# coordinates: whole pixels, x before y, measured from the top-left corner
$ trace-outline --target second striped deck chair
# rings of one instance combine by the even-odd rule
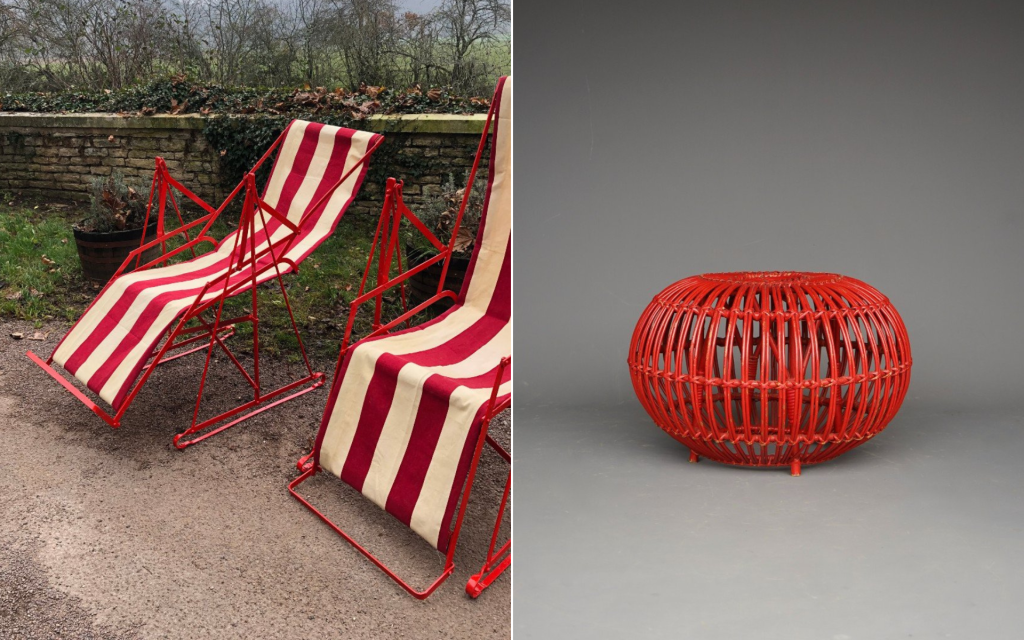
[[[46,361],[30,351],[27,355],[107,423],[115,428],[157,365],[205,348],[206,357],[190,426],[174,437],[174,444],[181,449],[256,414],[324,384],[323,374],[312,370],[293,316],[291,321],[308,375],[271,391],[261,383],[258,310],[256,285],[276,278],[290,316],[291,308],[281,276],[295,269],[333,230],[360,188],[370,156],[384,138],[376,134],[296,120],[288,127],[216,210],[171,176],[163,159],[157,158],[145,223],[155,214],[158,237],[142,241]],[[200,406],[214,349],[222,350],[252,388],[252,399],[209,419],[200,420]],[[226,346],[225,339],[240,323],[252,323],[253,366],[251,374]],[[245,195],[238,228],[218,242],[208,234],[213,224],[238,194]],[[226,298],[251,292],[251,310],[237,318],[222,317]],[[198,205],[206,214],[186,225],[174,192]],[[278,151],[262,196],[256,186],[255,171]],[[110,413],[55,369],[62,368],[114,410]],[[165,231],[168,200],[181,226],[172,231]],[[162,256],[146,264],[140,264],[144,251],[160,246]],[[196,253],[196,247],[205,243],[214,247],[206,253]],[[133,262],[136,270],[124,273]],[[180,255],[185,261],[171,260]]]
[[[298,462],[302,474],[289,485],[289,491],[413,596],[424,599],[452,574],[454,551],[483,446],[488,443],[509,463],[511,456],[486,433],[492,418],[511,405],[511,79],[500,79],[449,245],[442,245],[401,202],[401,185],[390,180],[382,222],[379,263],[390,266],[400,220],[408,220],[439,248],[439,255],[391,279],[378,270],[378,286],[354,300],[333,386],[312,453]],[[296,492],[299,485],[321,470],[337,476],[415,531],[446,556],[443,572],[423,590],[415,589]],[[493,136],[483,216],[467,274],[460,294],[443,290],[444,276],[436,295],[387,324],[380,325],[379,305],[374,317],[375,331],[349,349],[348,338],[358,306],[406,280],[413,273],[450,258],[475,175],[490,129]],[[511,473],[501,502],[484,567],[468,581],[467,590],[474,598],[511,564],[511,541],[497,547],[497,536],[510,489]],[[455,299],[453,307],[438,317],[417,327],[388,331],[445,296]]]

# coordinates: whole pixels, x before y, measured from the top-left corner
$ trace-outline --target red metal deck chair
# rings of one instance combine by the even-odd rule
[[[178,449],[196,443],[245,419],[324,384],[323,374],[312,370],[293,316],[291,322],[309,374],[277,389],[267,391],[261,383],[256,285],[276,278],[290,314],[291,308],[281,276],[295,269],[331,233],[359,189],[366,172],[368,158],[384,138],[376,134],[294,120],[219,207],[214,209],[171,176],[163,159],[157,158],[146,217],[147,224],[157,202],[157,237],[148,241],[145,237],[46,361],[30,351],[27,355],[114,429],[157,365],[206,348],[207,354],[190,427],[173,438]],[[222,350],[253,389],[252,399],[209,419],[200,420],[200,406],[214,348]],[[250,374],[223,342],[237,324],[252,322],[253,369]],[[234,197],[245,192],[238,229],[218,242],[207,233]],[[251,291],[251,311],[231,319],[222,317],[226,298]],[[203,209],[206,214],[186,225],[173,192],[177,191]],[[263,196],[258,193],[254,172],[279,148]],[[111,415],[55,369],[59,365],[114,409]],[[174,231],[164,231],[168,199],[181,225]],[[146,264],[140,264],[143,252],[160,245],[162,256]],[[175,263],[170,260],[188,250],[192,259]],[[197,255],[196,245],[211,243],[214,249]],[[183,242],[170,250],[167,241]],[[134,261],[135,271],[124,272]]]
[[[511,79],[500,79],[450,242],[445,246],[403,205],[400,184],[390,179],[375,246],[379,246],[377,287],[357,297],[352,305],[333,386],[312,453],[299,460],[301,475],[288,486],[291,493],[411,594],[423,600],[452,574],[454,552],[484,442],[488,443],[510,464],[510,455],[486,433],[492,418],[511,405]],[[321,470],[339,477],[446,554],[444,572],[423,590],[416,590],[297,493],[296,487]],[[488,138],[488,129],[493,129],[488,183],[482,220],[467,275],[460,293],[444,290],[444,274],[436,295],[386,324],[380,324],[380,303],[383,292],[442,259],[446,272],[480,158]],[[485,563],[465,589],[475,597],[511,564],[511,541],[497,547],[497,537],[510,490],[511,472],[503,494]],[[397,251],[397,231],[403,218],[421,231],[441,253],[403,273]],[[349,337],[359,305],[376,298],[373,333],[349,349]],[[456,300],[452,308],[427,323],[393,332],[389,330],[445,297]],[[390,278],[392,260],[399,262],[399,276]]]

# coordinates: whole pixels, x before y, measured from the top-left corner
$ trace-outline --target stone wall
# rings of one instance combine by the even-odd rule
[[[158,115],[148,117],[107,114],[44,114],[0,113],[0,191],[61,200],[87,200],[91,182],[98,176],[108,176],[114,169],[121,171],[129,181],[149,190],[156,155],[164,158],[173,176],[211,203],[218,204],[230,188],[221,173],[218,150],[211,147],[203,133],[203,117]],[[391,176],[405,180],[406,200],[413,209],[425,199],[437,193],[450,172],[459,184],[472,162],[485,119],[484,115],[462,116],[432,114],[411,116],[376,116],[363,122],[366,129],[384,133],[387,141],[374,158],[368,178],[349,212],[377,214],[381,205],[384,177]]]

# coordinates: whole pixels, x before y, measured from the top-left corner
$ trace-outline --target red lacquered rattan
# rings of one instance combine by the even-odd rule
[[[883,430],[899,409],[908,388],[912,363],[908,333],[896,309],[883,294],[861,281],[835,274],[790,272],[740,272],[695,276],[679,281],[656,295],[641,317],[632,336],[628,361],[636,394],[655,423],[691,450],[691,462],[702,456],[724,463],[751,466],[790,466],[792,474],[799,475],[801,465],[827,461],[859,445]]]

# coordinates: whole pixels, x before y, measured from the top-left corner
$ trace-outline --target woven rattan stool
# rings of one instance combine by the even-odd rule
[[[656,424],[691,450],[691,462],[702,456],[723,463],[747,466],[789,466],[793,475],[800,475],[801,465],[826,461],[854,448],[882,431],[899,409],[908,389],[912,360],[906,328],[896,309],[883,294],[861,281],[836,274],[792,272],[743,272],[701,275],[684,279],[658,293],[642,314],[633,334],[628,361],[637,397]]]

